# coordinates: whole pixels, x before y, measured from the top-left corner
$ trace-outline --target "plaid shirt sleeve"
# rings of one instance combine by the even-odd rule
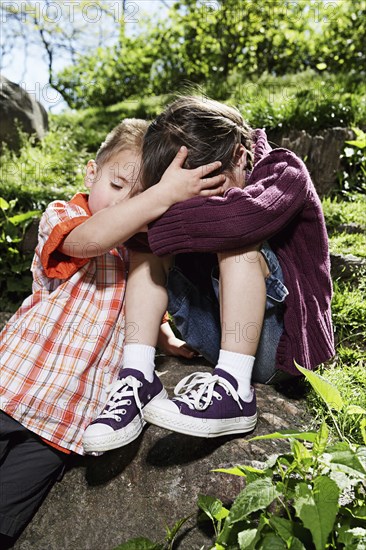
[[[87,205],[87,200],[80,194],[74,197],[70,202],[62,201],[55,201],[50,204],[41,218],[39,229],[39,241],[38,252],[40,256],[43,269],[48,278],[67,279],[75,273],[84,265],[88,263],[90,258],[78,258],[63,254],[58,249],[68,234],[76,227],[89,219],[90,215]]]

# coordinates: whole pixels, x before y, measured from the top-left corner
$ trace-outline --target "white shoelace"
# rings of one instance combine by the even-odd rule
[[[232,384],[222,377],[208,373],[197,372],[190,375],[181,380],[174,389],[175,396],[175,400],[181,401],[186,404],[187,404],[190,409],[195,409],[201,411],[207,409],[212,403],[212,399],[215,398],[221,401],[222,397],[214,388],[216,384],[222,386],[226,391],[227,395],[231,395],[242,411],[242,407],[239,396]]]
[[[139,400],[138,390],[143,384],[133,376],[127,376],[127,377],[117,381],[107,387],[108,399],[106,406],[98,418],[111,418],[117,421],[121,421],[121,416],[125,415],[127,411],[125,407],[132,404],[131,398],[134,398],[141,415],[142,413],[142,407],[140,399]]]

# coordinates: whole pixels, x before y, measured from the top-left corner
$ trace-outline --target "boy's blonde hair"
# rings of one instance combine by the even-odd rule
[[[143,138],[149,125],[147,121],[135,118],[126,118],[109,133],[100,147],[96,155],[96,163],[100,166],[111,159],[115,155],[124,150],[142,151]]]

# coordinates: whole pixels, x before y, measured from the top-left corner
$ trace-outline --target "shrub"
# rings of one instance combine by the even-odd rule
[[[36,144],[34,140],[22,135],[22,147],[18,155],[4,148],[1,156],[0,189],[0,309],[4,311],[15,311],[25,297],[30,294],[32,278],[30,272],[30,265],[33,254],[23,250],[22,243],[25,232],[34,219],[38,219],[48,203],[57,198],[64,199],[69,198],[83,186],[83,169],[86,159],[86,151],[78,145],[71,128],[61,128],[53,121],[49,132],[42,142]]]

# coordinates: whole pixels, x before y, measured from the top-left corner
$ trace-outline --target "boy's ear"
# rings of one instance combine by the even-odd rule
[[[239,168],[244,170],[246,166],[247,162],[247,152],[245,148],[242,144],[239,144],[236,149],[235,154],[234,152],[235,159],[235,163]]]
[[[86,187],[89,188],[91,187],[95,180],[97,175],[97,165],[95,161],[96,160],[89,160],[86,167],[86,173],[84,181]]]

